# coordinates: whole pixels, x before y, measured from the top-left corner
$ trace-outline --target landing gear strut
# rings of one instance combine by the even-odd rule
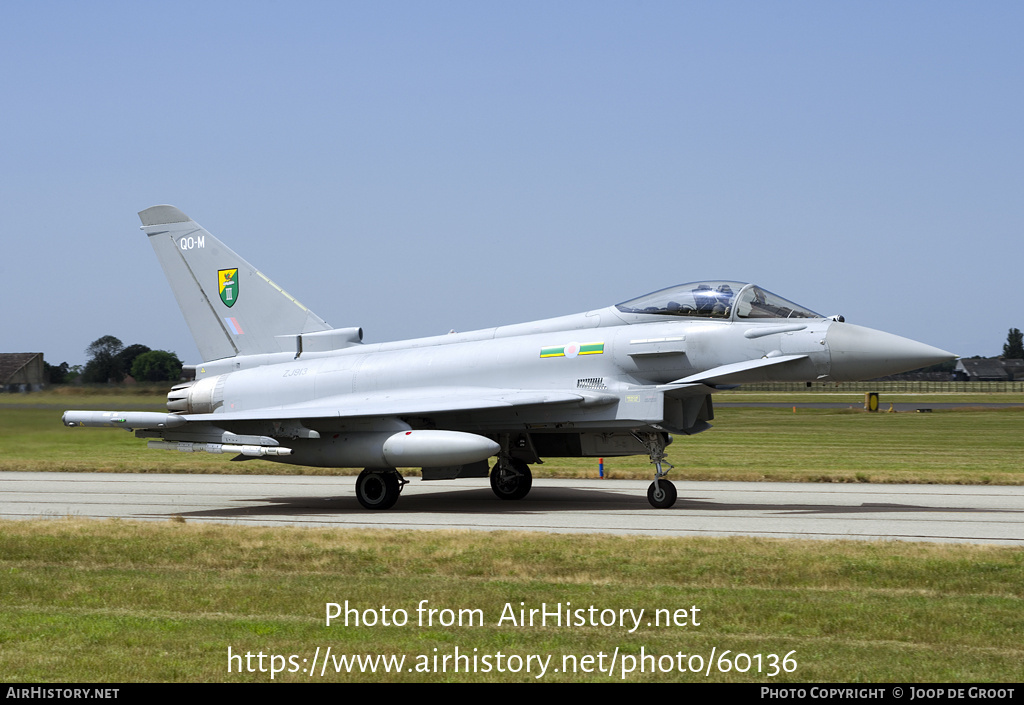
[[[633,435],[647,448],[650,457],[651,463],[655,465],[655,479],[649,487],[647,494],[648,500],[654,508],[668,508],[674,505],[677,498],[677,491],[673,483],[665,478],[673,466],[665,460],[665,452],[666,444],[664,436],[659,433],[634,433]]]
[[[389,509],[395,504],[404,486],[407,482],[395,468],[366,468],[359,475],[356,482],[356,494],[359,502],[365,509],[378,510]]]
[[[505,500],[516,500],[524,498],[529,492],[532,486],[532,474],[528,465],[521,460],[501,455],[490,474],[490,482],[492,490],[498,498]]]

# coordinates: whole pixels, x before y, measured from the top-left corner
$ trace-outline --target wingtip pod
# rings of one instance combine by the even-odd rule
[[[174,206],[168,205],[156,205],[139,212],[138,214],[144,227],[156,225],[189,222],[191,219],[179,209]]]
[[[178,415],[156,412],[81,411],[81,410],[63,412],[62,420],[65,426],[74,427],[109,427],[130,429],[160,429],[177,427],[185,424],[186,420]]]

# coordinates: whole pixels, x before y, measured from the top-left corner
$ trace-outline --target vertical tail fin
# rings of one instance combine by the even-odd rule
[[[294,339],[277,337],[330,330],[331,326],[284,291],[260,272],[174,206],[158,205],[139,212],[142,227],[154,249],[204,361],[242,355],[294,351]]]

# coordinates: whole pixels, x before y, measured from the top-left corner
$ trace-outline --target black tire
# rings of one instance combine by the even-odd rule
[[[524,498],[529,492],[532,486],[532,472],[526,463],[518,459],[511,459],[508,466],[498,463],[490,473],[490,482],[492,490],[498,498],[505,500],[518,500]]]
[[[677,497],[677,491],[673,483],[664,479],[653,481],[650,486],[647,493],[648,500],[653,507],[658,508],[669,508],[675,504]]]
[[[390,469],[366,468],[359,475],[356,482],[356,494],[359,502],[365,509],[378,510],[389,509],[395,504],[399,496],[401,488],[396,471]]]

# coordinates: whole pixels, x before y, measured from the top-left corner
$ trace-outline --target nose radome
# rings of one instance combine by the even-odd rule
[[[830,378],[839,381],[866,380],[916,369],[956,359],[956,355],[932,346],[899,336],[860,326],[836,322],[829,327],[826,338],[831,360]]]

